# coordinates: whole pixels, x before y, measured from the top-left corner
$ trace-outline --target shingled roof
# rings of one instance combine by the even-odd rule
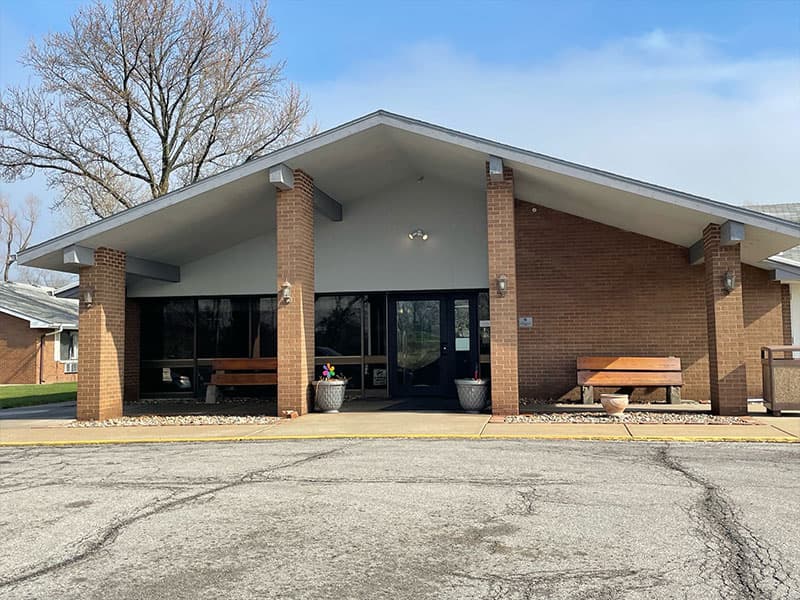
[[[774,216],[789,221],[800,223],[800,203],[786,203],[784,204],[776,204],[754,205],[747,206],[746,208]],[[800,263],[800,245],[780,253],[780,256]]]
[[[32,328],[57,328],[78,329],[78,300],[56,297],[50,294],[47,289],[39,288],[35,286],[10,282],[0,282],[0,312],[28,321]]]

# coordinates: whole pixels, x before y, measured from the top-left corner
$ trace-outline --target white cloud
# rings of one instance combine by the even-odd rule
[[[356,69],[333,80],[303,86],[311,98],[315,115],[324,129],[380,107],[489,138],[724,201],[738,204],[800,201],[800,62],[796,57],[764,56],[734,58],[723,54],[717,41],[703,35],[669,33],[657,30],[640,37],[622,40],[594,49],[577,48],[547,62],[517,58],[504,62],[501,56],[486,60],[460,53],[444,43],[417,44],[396,55],[366,61]]]

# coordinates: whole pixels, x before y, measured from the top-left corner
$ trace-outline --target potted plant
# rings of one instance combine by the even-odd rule
[[[336,375],[335,368],[332,364],[326,363],[323,367],[322,375],[320,379],[314,383],[315,393],[315,406],[316,410],[326,413],[338,413],[344,401],[347,382],[347,378]]]
[[[472,414],[476,414],[482,411],[488,405],[489,389],[489,380],[481,378],[477,367],[474,372],[473,378],[456,379],[455,381],[459,402],[462,409],[467,412]]]

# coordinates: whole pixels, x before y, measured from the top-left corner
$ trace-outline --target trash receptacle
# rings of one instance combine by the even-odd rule
[[[800,355],[800,346],[787,346],[766,346],[761,348],[763,395],[764,404],[768,412],[779,416],[782,410],[800,410],[800,358],[794,358]]]

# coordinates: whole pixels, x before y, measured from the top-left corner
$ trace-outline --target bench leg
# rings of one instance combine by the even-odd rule
[[[594,402],[593,386],[581,386],[581,400],[583,404],[593,404]]]
[[[205,404],[214,404],[218,403],[221,397],[221,393],[216,385],[212,384],[208,384],[206,391],[206,395]]]
[[[679,404],[681,401],[681,394],[680,387],[674,386],[667,386],[666,391],[666,399],[668,403],[673,404]]]

